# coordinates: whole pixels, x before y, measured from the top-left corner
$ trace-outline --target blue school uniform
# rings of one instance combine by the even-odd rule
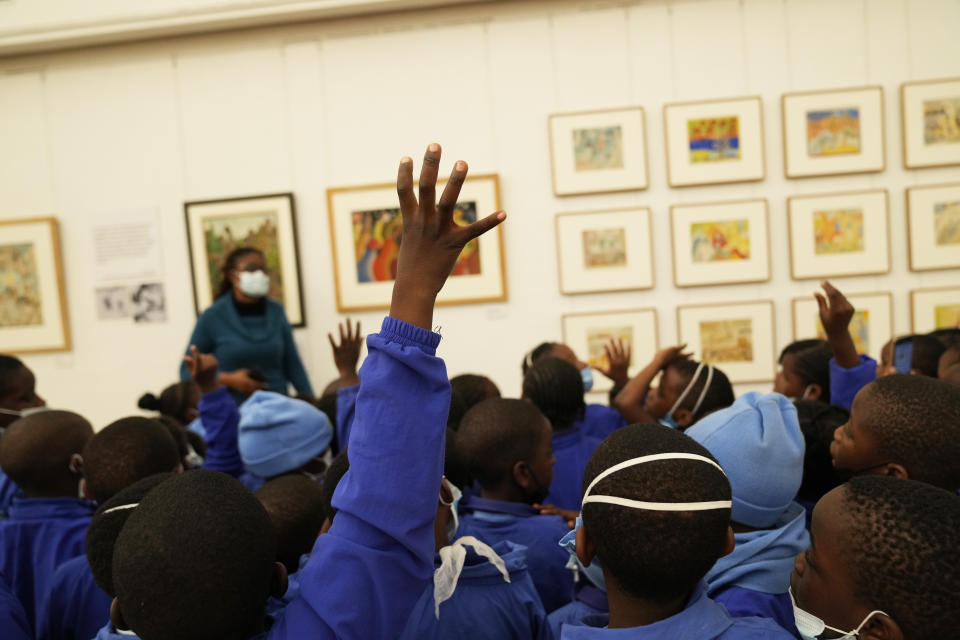
[[[367,338],[368,353],[361,371],[361,382],[351,434],[350,466],[333,495],[333,506],[339,511],[328,533],[319,536],[308,562],[299,572],[300,593],[266,635],[268,640],[314,638],[394,638],[403,628],[423,590],[433,581],[434,525],[443,467],[444,438],[451,391],[443,361],[434,355],[441,336],[387,316],[379,333]]]
[[[614,431],[626,425],[626,421],[618,411],[606,405],[591,404],[586,406],[584,417],[573,424],[578,428],[589,437],[597,438],[601,441]]]
[[[275,618],[279,618],[286,606],[298,597],[300,592],[299,577],[299,572],[306,564],[309,560],[309,554],[304,554],[300,557],[298,571],[288,575],[288,586],[286,591],[280,598],[270,597],[267,602],[266,608],[266,612],[269,617]]]
[[[793,503],[776,524],[775,528],[735,534],[736,545],[732,553],[719,559],[705,577],[709,587],[709,596],[726,607],[733,617],[760,616],[773,619],[788,632],[795,633],[793,608],[788,592],[789,582],[796,555],[809,548],[810,542],[806,526],[806,512],[799,504]]]
[[[486,558],[479,555],[469,546],[465,547],[467,556],[453,595],[440,604],[439,619],[435,615],[434,586],[429,584],[416,604],[406,627],[400,636],[400,640],[416,640],[456,638],[460,640],[498,640],[512,638],[552,640],[544,609],[529,574],[526,563],[526,548],[508,541],[502,541],[491,547],[503,560],[510,577],[510,583],[506,582],[498,569]],[[440,554],[435,556],[435,567],[440,568]]]
[[[32,630],[37,629],[39,609],[49,589],[54,572],[64,561],[83,554],[86,531],[96,506],[92,502],[71,498],[46,498],[40,499],[18,498],[11,505],[8,518],[0,521],[0,570],[10,581],[11,588],[22,604]]]
[[[0,638],[7,640],[32,640],[31,629],[22,605],[14,594],[6,577],[0,572]]]
[[[680,613],[652,624],[638,627],[615,629],[605,628],[609,621],[609,615],[596,615],[585,617],[580,625],[566,624],[562,626],[561,640],[573,640],[599,638],[606,640],[622,639],[627,640],[786,640],[794,638],[774,622],[763,618],[732,618],[723,606],[707,597],[705,584],[701,582],[685,607]]]
[[[226,387],[222,387],[212,392],[202,395],[198,404],[199,417],[204,426],[207,449],[202,468],[226,473],[239,479],[244,473],[244,465],[238,447],[239,412],[236,404]]]
[[[52,578],[50,589],[40,610],[37,634],[38,640],[89,640],[94,637],[105,623],[109,622],[109,615],[112,598],[96,585],[86,555],[81,555],[66,561],[58,567]]]
[[[25,497],[23,493],[17,485],[0,469],[0,519],[6,516],[10,506],[15,498]]]
[[[570,530],[561,516],[542,515],[530,505],[504,501],[486,499],[475,496],[466,496],[459,502],[460,521],[457,536],[473,536],[491,546],[507,540],[527,547],[527,562],[530,573],[545,609],[548,613],[570,602],[573,596],[573,574],[566,566],[570,553],[558,546],[559,540]]]
[[[139,637],[131,631],[119,631],[112,625],[114,624],[108,622],[105,626],[101,628],[93,639],[94,640],[131,640]]]
[[[350,433],[355,413],[355,405],[358,393],[360,389],[360,385],[355,385],[342,388],[337,391],[337,410],[335,430],[336,429],[337,440],[340,450],[346,449],[348,445]]]
[[[555,459],[553,478],[548,496],[544,500],[544,504],[551,504],[564,509],[579,511],[581,498],[583,474],[590,457],[602,440],[588,435],[576,427],[554,433],[552,442]]]
[[[860,354],[860,364],[852,368],[848,369],[839,366],[833,357],[829,361],[830,375],[830,391],[831,403],[842,406],[850,411],[856,393],[862,388],[876,379],[877,362],[869,356]]]
[[[566,605],[549,614],[548,621],[552,634],[556,638],[560,638],[562,624],[580,624],[581,621],[589,616],[609,614],[609,606],[606,592],[592,585],[589,580],[581,575],[580,581],[576,583],[574,600]]]

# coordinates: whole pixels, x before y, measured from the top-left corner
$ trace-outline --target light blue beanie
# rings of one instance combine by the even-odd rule
[[[269,391],[256,391],[240,408],[239,434],[238,443],[241,456],[245,465],[250,472],[265,478],[276,476],[296,469],[323,453],[331,442],[333,431],[329,420],[325,414],[307,402]]]
[[[726,472],[732,488],[732,520],[751,527],[765,528],[774,524],[793,501],[801,484],[805,444],[794,405],[781,394],[750,392],[738,398],[732,406],[708,415],[684,432],[711,452]]]

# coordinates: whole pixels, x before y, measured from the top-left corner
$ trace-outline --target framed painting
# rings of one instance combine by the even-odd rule
[[[960,268],[960,182],[954,183],[911,187],[906,189],[906,200],[908,215],[908,243],[910,267],[911,271],[923,271]]]
[[[652,359],[658,348],[657,315],[655,309],[635,309],[618,311],[564,314],[562,318],[563,340],[577,355],[595,370],[606,368],[607,360],[604,348],[612,339],[618,339],[631,346],[631,360],[628,372],[631,378]],[[606,392],[612,388],[612,382],[604,376],[595,376],[594,392]]]
[[[768,204],[764,198],[716,203],[675,205],[671,207],[671,227],[675,286],[682,287],[768,281],[770,277],[768,215]]]
[[[395,183],[385,183],[356,187],[327,189],[328,208],[338,312],[389,308],[396,271],[402,224]],[[501,227],[468,243],[459,257],[452,273],[438,296],[437,304],[445,305],[504,301],[507,297]],[[465,226],[501,208],[498,175],[469,175],[462,187],[453,220]],[[441,193],[446,181],[437,183],[437,194]]]
[[[878,360],[883,345],[893,337],[892,298],[891,293],[857,293],[845,295],[855,309],[854,315],[850,322],[849,329],[858,353],[869,355]],[[794,340],[814,338],[827,339],[820,320],[818,304],[813,296],[793,299],[793,320]]]
[[[556,196],[611,192],[646,189],[648,185],[644,112],[640,106],[627,108],[554,114],[548,117],[553,189]]]
[[[19,354],[64,351],[70,351],[71,345],[62,263],[58,221],[51,217],[0,220],[0,353]]]
[[[911,168],[941,167],[960,164],[960,77],[947,79],[902,83],[901,88],[901,107],[904,167]]]
[[[884,171],[885,165],[883,87],[875,86],[850,89],[784,94],[781,101],[783,128],[784,164],[786,177],[795,178],[875,172]]]
[[[556,215],[556,230],[560,292],[566,294],[649,289],[654,286],[651,216],[649,209],[642,207],[633,209],[561,214]]]
[[[270,280],[269,297],[283,305],[289,322],[294,327],[306,326],[302,295],[293,193],[281,193],[268,195],[188,202],[184,203],[196,313],[200,313],[214,301],[222,283],[221,265],[228,254],[238,247],[250,247],[258,249],[264,253]]]
[[[776,360],[773,309],[772,301],[728,303],[681,306],[677,308],[679,341],[686,344],[694,358],[720,368],[734,384],[772,381],[775,375],[774,364]]]
[[[711,101],[668,104],[664,106],[664,123],[669,185],[674,187],[764,180],[765,168],[762,108],[760,96]]]
[[[911,319],[912,333],[928,333],[935,330],[960,327],[960,287],[946,287],[942,288],[911,290]]]
[[[788,197],[788,211],[792,277],[797,280],[887,273],[890,269],[890,256],[888,210],[888,195],[885,189],[818,195]]]

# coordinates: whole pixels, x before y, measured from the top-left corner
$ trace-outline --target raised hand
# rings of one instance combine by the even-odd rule
[[[438,204],[436,200],[436,184],[441,151],[440,145],[433,143],[427,147],[419,179],[419,201],[413,190],[413,161],[408,156],[401,160],[398,173],[397,188],[402,216],[403,233],[390,312],[391,317],[431,330],[433,308],[436,297],[449,276],[461,251],[466,244],[501,223],[507,216],[502,210],[466,226],[460,227],[453,220],[453,212],[462,186],[467,174],[467,163],[456,161]]]
[[[849,324],[854,314],[855,309],[842,293],[826,280],[822,280],[821,285],[824,290],[824,295],[819,292],[814,293],[819,309],[820,318],[834,355],[837,365],[846,369],[852,368],[860,364],[860,359],[849,331]]]
[[[343,323],[338,323],[339,335],[339,345],[332,334],[328,332],[328,337],[333,353],[334,363],[341,377],[356,376],[358,363],[363,342],[359,320],[352,328],[350,318],[346,319],[346,332]]]
[[[653,362],[657,364],[659,369],[663,369],[671,363],[677,360],[687,360],[693,355],[689,352],[685,352],[687,344],[682,344],[669,347],[657,351],[654,357]]]
[[[610,342],[603,347],[606,355],[607,365],[605,369],[597,369],[603,374],[614,382],[616,387],[621,387],[627,383],[628,379],[628,371],[631,360],[631,348],[629,344],[625,346],[621,339],[615,339],[611,338]]]
[[[190,345],[190,355],[183,356],[183,361],[187,363],[188,370],[192,378],[197,384],[201,393],[209,393],[218,389],[220,385],[218,379],[217,372],[219,364],[216,358],[210,354],[201,354],[195,345]]]

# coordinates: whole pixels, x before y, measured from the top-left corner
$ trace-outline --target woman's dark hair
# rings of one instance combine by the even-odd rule
[[[258,249],[251,247],[239,247],[230,252],[225,259],[220,269],[220,275],[221,279],[219,289],[215,297],[218,298],[232,291],[232,283],[229,277],[229,273],[235,269],[237,261],[244,256],[252,254],[258,254],[262,257],[264,253]]]
[[[190,405],[192,391],[196,383],[189,380],[175,383],[165,388],[158,397],[151,393],[144,394],[138,401],[138,407],[150,411],[157,411],[162,415],[172,417],[181,424],[185,424],[189,422],[186,418],[185,414]]]

